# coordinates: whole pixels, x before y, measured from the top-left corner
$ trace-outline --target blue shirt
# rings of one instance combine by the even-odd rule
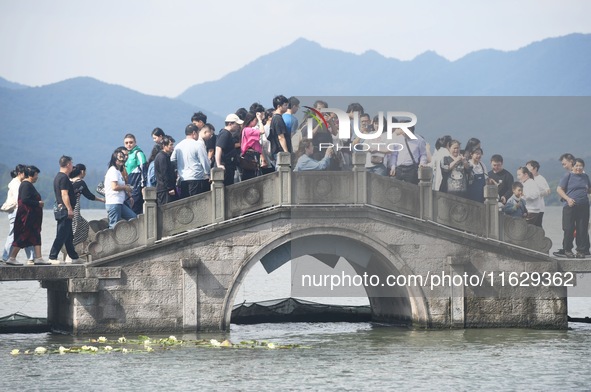
[[[305,154],[303,154],[298,160],[294,171],[302,171],[321,170],[325,170],[329,166],[330,162],[330,158],[326,155],[321,161],[317,161]]]
[[[292,114],[288,113],[284,113],[282,116],[287,128],[289,132],[293,135],[297,129],[298,125],[298,121],[296,117]]]
[[[571,172],[563,175],[559,183],[559,187],[563,189],[566,194],[575,201],[575,204],[589,204],[588,194],[591,184],[590,179],[586,173],[576,174]]]
[[[392,152],[390,161],[392,166],[409,166],[414,164],[427,165],[426,141],[421,137],[416,135],[417,139],[408,139],[403,135],[399,135],[392,139],[392,143],[398,143],[403,146],[403,150]],[[408,142],[408,148],[406,147]]]

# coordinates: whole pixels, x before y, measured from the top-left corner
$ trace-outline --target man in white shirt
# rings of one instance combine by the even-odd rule
[[[200,184],[199,180],[203,178],[204,169],[205,165],[209,166],[209,162],[207,159],[207,151],[205,156],[206,160],[202,163],[199,154],[199,145],[197,141],[199,133],[199,130],[195,124],[191,123],[186,127],[185,132],[186,138],[176,145],[171,156],[171,161],[176,165],[179,178],[181,191],[180,195],[180,199],[200,193]]]
[[[428,162],[427,157],[427,149],[425,140],[421,136],[415,135],[417,139],[412,139],[404,133],[394,137],[393,142],[397,143],[404,147],[399,151],[394,151],[391,155],[391,165],[390,175],[399,180],[409,182],[415,184],[419,184],[418,173],[418,166],[426,166]],[[414,126],[408,129],[414,134]]]

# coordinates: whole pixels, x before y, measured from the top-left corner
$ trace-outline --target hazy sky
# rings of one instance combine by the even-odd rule
[[[325,47],[359,54],[371,49],[387,57],[409,60],[430,49],[451,60],[455,60],[470,52],[481,49],[515,50],[532,42],[576,32],[591,33],[591,0],[480,0],[332,1],[250,1],[141,0],[0,0],[0,76],[11,81],[33,86],[44,85],[79,76],[90,76],[108,83],[119,84],[144,93],[175,97],[194,84],[218,79],[263,55],[275,51],[301,37],[314,41]]]

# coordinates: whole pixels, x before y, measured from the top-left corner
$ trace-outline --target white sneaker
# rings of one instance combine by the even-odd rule
[[[34,260],[28,260],[26,264],[29,265],[33,265],[35,264]]]
[[[6,261],[7,266],[8,265],[15,266],[20,266],[24,265],[22,263],[17,261],[15,258],[11,257]]]
[[[56,259],[49,259],[48,262],[53,265],[57,265],[64,264],[64,262],[60,260]]]
[[[42,258],[38,258],[34,259],[34,265],[51,265],[52,263],[50,261],[46,261]]]
[[[73,264],[83,264],[83,263],[82,259],[78,258],[74,259],[71,259],[70,263]]]

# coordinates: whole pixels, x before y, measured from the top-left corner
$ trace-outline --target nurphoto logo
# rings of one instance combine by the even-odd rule
[[[384,144],[389,151],[400,151],[405,148],[399,143],[388,143],[383,139],[384,131],[387,141],[390,141],[399,134],[405,134],[411,139],[418,139],[410,129],[417,123],[417,119],[416,115],[410,112],[392,111],[388,111],[385,117],[382,111],[378,112],[378,125],[374,128],[372,132],[362,132],[360,125],[360,118],[361,114],[357,111],[352,112],[352,119],[345,111],[335,108],[325,108],[315,109],[311,107],[304,106],[308,111],[309,116],[307,122],[307,138],[313,138],[313,131],[316,126],[324,126],[327,130],[331,131],[331,127],[326,117],[330,115],[335,116],[338,121],[338,138],[342,140],[352,140],[352,136],[363,141],[356,144],[335,145],[332,143],[320,143],[319,148],[321,150],[331,148],[338,150],[361,151],[371,151],[377,149]],[[376,142],[368,143],[368,142],[376,139]],[[351,126],[353,129],[353,134],[351,131]]]

